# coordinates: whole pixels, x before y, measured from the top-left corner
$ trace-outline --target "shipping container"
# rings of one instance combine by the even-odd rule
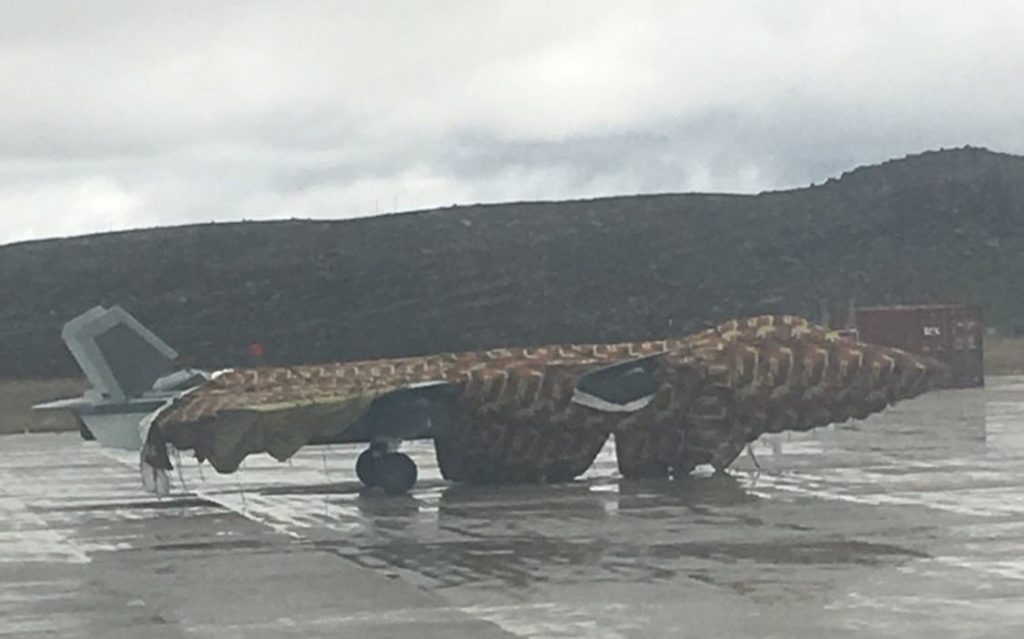
[[[899,348],[911,352],[930,356],[948,364],[952,371],[950,387],[958,388],[984,386],[984,368],[983,339],[985,327],[980,307],[975,305],[918,305],[863,308],[855,309],[855,326],[861,341]]]

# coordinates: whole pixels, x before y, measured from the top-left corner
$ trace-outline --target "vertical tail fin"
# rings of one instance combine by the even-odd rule
[[[71,353],[95,390],[106,398],[115,401],[123,401],[138,396],[152,388],[157,379],[171,370],[178,355],[174,350],[121,307],[115,306],[109,309],[98,306],[65,324],[62,336]]]

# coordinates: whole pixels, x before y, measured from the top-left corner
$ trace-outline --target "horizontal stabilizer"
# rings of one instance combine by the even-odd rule
[[[73,411],[93,408],[94,401],[85,396],[52,401],[33,405],[32,409],[38,411]]]
[[[605,412],[634,412],[648,406],[659,386],[653,374],[657,367],[660,354],[648,357],[623,362],[586,373],[578,380],[572,401],[577,404]]]

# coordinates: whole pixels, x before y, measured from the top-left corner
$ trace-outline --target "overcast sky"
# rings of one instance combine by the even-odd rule
[[[190,2],[0,0],[0,244],[24,239],[187,222],[300,217],[343,218],[443,205],[691,190],[749,192],[810,184],[856,166],[927,149],[971,144],[1024,154],[1024,2],[775,1],[755,2],[522,1]]]

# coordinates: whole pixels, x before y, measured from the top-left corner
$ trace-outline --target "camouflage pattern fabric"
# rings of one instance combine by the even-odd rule
[[[607,415],[582,412],[570,401],[578,375],[592,368],[653,353],[666,352],[668,341],[606,345],[551,346],[442,354],[433,356],[281,368],[241,369],[218,373],[214,379],[181,398],[157,416],[150,431],[153,438],[196,453],[197,458],[209,461],[219,472],[233,472],[248,454],[265,452],[282,461],[313,439],[345,431],[368,409],[373,400],[394,391],[429,382],[446,382],[460,389],[450,411],[450,425],[444,437],[435,438],[442,474],[453,480],[487,482],[543,481],[575,477],[588,467],[609,435],[611,420]],[[169,468],[168,459],[151,459],[156,467]],[[163,448],[152,446],[155,456]]]
[[[619,469],[627,477],[688,474],[697,464],[707,463],[722,471],[740,454],[744,447],[764,433],[806,430],[855,418],[860,420],[902,399],[913,397],[939,385],[947,371],[940,363],[891,348],[860,343],[792,316],[766,316],[731,321],[690,338],[664,355],[656,374],[660,386],[650,406],[620,421],[614,429]]]
[[[809,428],[876,412],[892,402],[924,392],[935,378],[936,366],[901,351],[855,343],[792,316],[768,316],[728,322],[717,328],[681,339],[615,344],[545,346],[302,367],[247,369],[226,372],[175,402],[155,419],[151,434],[181,449],[190,449],[222,472],[232,472],[246,455],[266,451],[281,461],[315,438],[345,431],[365,412],[376,398],[419,383],[444,381],[456,389],[445,432],[434,437],[441,473],[450,480],[497,483],[566,481],[587,470],[611,433],[615,433],[620,469],[625,476],[659,476],[684,473],[703,462],[724,470],[747,444],[764,432]],[[580,376],[597,368],[652,355],[656,358],[657,392],[648,406],[632,413],[606,412],[572,402]]]

